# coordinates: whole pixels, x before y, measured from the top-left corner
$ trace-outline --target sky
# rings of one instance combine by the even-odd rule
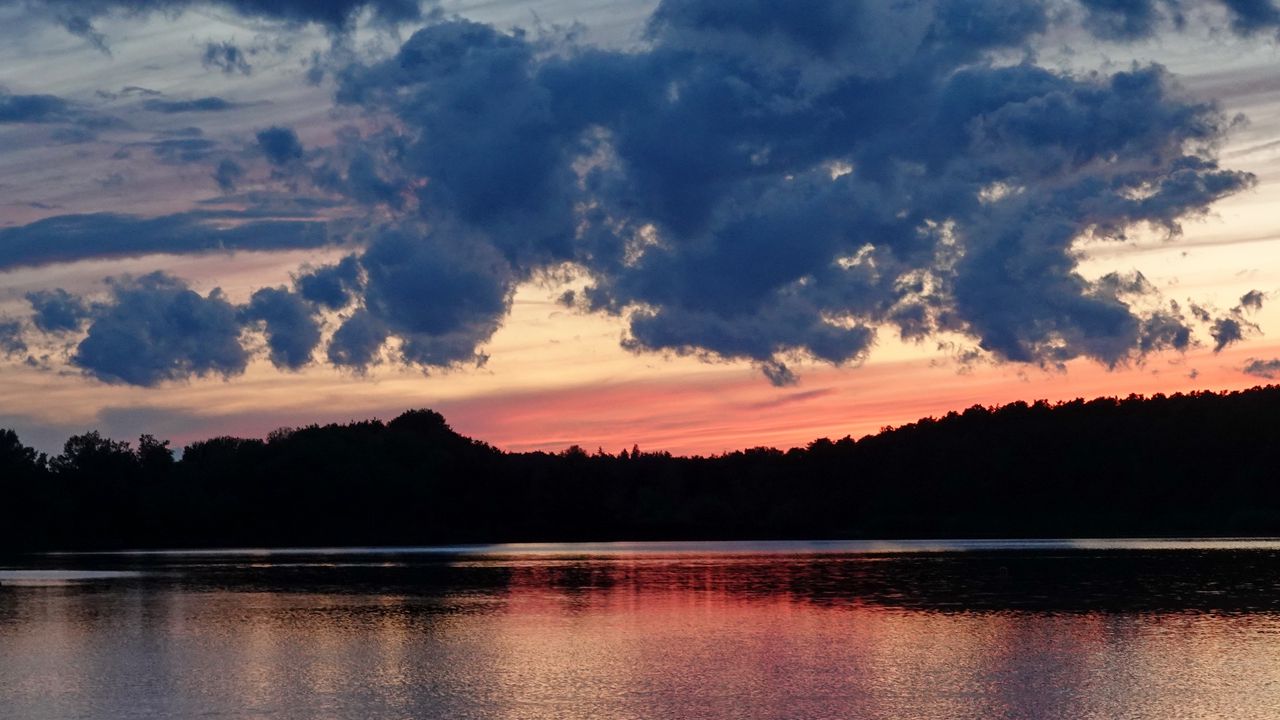
[[[261,436],[278,427],[394,416],[411,407],[437,408],[456,430],[510,450],[631,447],[701,454],[862,434],[981,403],[1248,388],[1280,377],[1276,298],[1280,260],[1280,9],[1270,0],[869,0],[862,2],[515,0],[0,0],[0,425],[50,453],[70,434],[95,428],[122,440],[148,432],[181,444],[213,435]]]

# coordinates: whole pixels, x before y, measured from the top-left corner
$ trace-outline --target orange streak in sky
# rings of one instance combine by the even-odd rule
[[[1268,382],[1239,372],[1249,357],[1267,356],[1268,348],[1253,346],[1216,355],[1203,350],[1174,361],[1159,357],[1142,366],[1112,371],[1090,362],[1072,363],[1066,373],[1010,365],[979,367],[961,375],[953,367],[931,366],[927,360],[873,364],[853,370],[809,370],[796,387],[774,388],[752,371],[736,370],[719,375],[587,386],[555,391],[534,391],[444,402],[437,406],[456,430],[508,450],[559,450],[576,443],[592,453],[599,447],[612,454],[636,444],[646,451],[666,450],[676,454],[711,454],[764,444],[784,448],[805,444],[818,437],[860,436],[877,432],[886,425],[899,425],[975,405],[995,405],[1042,399],[1057,401],[1101,396],[1243,389]],[[1192,379],[1190,369],[1199,365],[1204,368]]]

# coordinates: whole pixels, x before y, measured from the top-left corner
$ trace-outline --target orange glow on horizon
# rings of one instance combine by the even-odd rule
[[[865,436],[890,425],[899,425],[977,405],[989,406],[1043,399],[1053,402],[1107,396],[1170,394],[1178,392],[1239,390],[1266,384],[1267,380],[1242,374],[1237,368],[1268,348],[1251,347],[1227,350],[1215,356],[1207,351],[1155,359],[1143,366],[1114,370],[1086,361],[1072,363],[1065,373],[1011,365],[984,366],[960,374],[955,367],[917,360],[867,364],[864,368],[809,370],[796,387],[770,387],[754,370],[725,371],[721,375],[588,385],[559,390],[522,392],[441,402],[436,407],[457,431],[510,451],[558,451],[576,443],[591,453],[600,447],[611,454],[638,444],[642,450],[707,455],[757,446],[796,447],[820,437]],[[1206,368],[1190,377],[1196,360]]]

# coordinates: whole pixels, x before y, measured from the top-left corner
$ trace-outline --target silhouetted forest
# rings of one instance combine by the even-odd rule
[[[177,460],[169,444],[146,434],[135,445],[90,433],[69,438],[61,454],[50,458],[24,446],[14,431],[0,430],[0,550],[342,545],[397,545],[513,541],[656,539],[1238,535],[1280,535],[1280,386],[1245,391],[976,407],[886,430],[861,439],[817,440],[797,449],[754,448],[712,457],[680,457],[638,450],[508,453],[455,433],[437,412],[416,409],[391,420],[276,430],[264,440],[220,437],[191,444]]]

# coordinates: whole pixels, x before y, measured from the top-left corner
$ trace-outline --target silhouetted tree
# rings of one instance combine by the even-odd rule
[[[24,445],[14,431],[0,428],[0,549],[25,547],[34,540],[38,547],[44,532],[32,522],[47,513],[39,495],[41,488],[45,485],[46,459],[34,449]]]
[[[91,431],[82,435],[73,436],[65,442],[62,454],[52,459],[51,466],[54,472],[63,475],[73,475],[96,479],[113,479],[130,475],[137,467],[137,458],[132,451],[128,442],[119,442],[103,437],[96,431]]]
[[[561,452],[505,453],[454,432],[438,412],[415,409],[392,420],[278,429],[263,440],[222,437],[191,443],[176,461],[168,442],[143,434],[135,448],[91,432],[69,438],[60,455],[47,462],[9,431],[0,431],[0,550],[180,546],[391,544],[540,540],[807,537],[1185,535],[1280,535],[1280,447],[1273,428],[1280,426],[1280,387],[1246,391],[979,406],[891,428],[859,440],[819,438],[798,449],[752,448],[712,457],[674,457],[664,452],[588,453],[576,444]]]
[[[173,450],[169,448],[170,440],[159,441],[153,435],[144,434],[139,437],[137,456],[138,461],[144,474],[151,477],[161,477],[165,475],[171,470],[175,463]]]

